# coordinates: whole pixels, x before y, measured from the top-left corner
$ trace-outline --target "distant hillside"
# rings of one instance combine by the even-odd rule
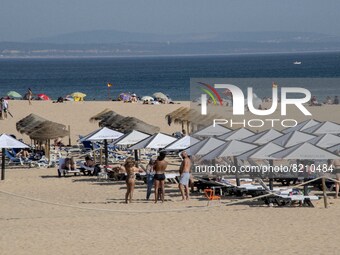
[[[159,42],[182,43],[222,42],[268,42],[272,43],[293,42],[340,42],[340,37],[324,34],[315,33],[297,32],[232,32],[210,33],[182,34],[177,34],[173,35],[169,34],[159,34],[143,33],[127,32],[112,30],[98,30],[94,31],[89,31],[70,33],[53,36],[37,38],[33,38],[27,42],[40,43],[69,44],[109,44],[116,43],[139,42]]]

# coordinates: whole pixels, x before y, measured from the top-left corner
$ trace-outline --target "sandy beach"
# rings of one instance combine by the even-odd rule
[[[6,170],[6,180],[0,182],[0,254],[161,254],[323,254],[338,254],[338,241],[339,228],[336,220],[339,216],[340,201],[330,197],[328,210],[323,208],[323,199],[314,203],[315,208],[288,208],[268,207],[255,202],[227,206],[234,198],[223,199],[221,204],[216,203],[209,207],[205,206],[207,201],[202,195],[193,195],[190,201],[182,202],[176,184],[166,184],[166,202],[157,204],[145,200],[146,185],[137,181],[133,203],[128,205],[123,203],[126,187],[124,182],[100,181],[96,177],[86,176],[72,176],[65,178],[58,178],[56,168],[11,168]],[[89,118],[107,108],[125,116],[137,117],[152,125],[159,126],[162,132],[169,133],[181,130],[181,125],[167,125],[165,115],[182,106],[189,106],[189,102],[171,105],[147,105],[127,104],[116,102],[90,102],[55,104],[48,102],[34,102],[30,107],[27,101],[10,101],[10,110],[14,117],[0,121],[0,132],[13,134],[29,143],[28,137],[18,133],[15,128],[16,122],[29,114],[34,113],[50,120],[71,126],[71,143],[75,145],[79,134],[84,135],[98,128],[98,123],[90,123]],[[338,121],[339,106],[309,107],[314,119]],[[171,170],[177,170],[175,166],[171,166]],[[301,116],[295,116],[301,122]]]

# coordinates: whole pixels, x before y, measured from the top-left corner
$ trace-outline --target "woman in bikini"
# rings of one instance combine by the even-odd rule
[[[135,184],[135,173],[139,171],[140,170],[136,167],[136,163],[132,157],[128,157],[130,158],[127,158],[124,165],[127,175],[126,179],[127,191],[125,197],[125,201],[128,205],[128,202],[132,202],[133,193]]]
[[[155,203],[157,203],[159,194],[159,188],[161,191],[161,199],[163,203],[164,201],[164,196],[165,192],[164,188],[165,178],[165,171],[167,167],[168,163],[164,160],[166,155],[166,153],[161,151],[157,159],[154,164],[154,170],[155,174],[154,175],[155,195]]]

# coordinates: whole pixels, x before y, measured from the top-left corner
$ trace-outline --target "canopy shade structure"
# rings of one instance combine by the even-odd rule
[[[336,144],[338,145],[335,145],[326,149],[329,151],[335,153],[340,152],[340,144]]]
[[[247,142],[258,144],[265,144],[283,135],[284,134],[274,129],[270,129],[254,135],[253,135],[242,140],[242,141]]]
[[[308,141],[310,143],[318,146],[322,148],[328,148],[336,145],[340,145],[340,137],[332,134],[326,134],[319,136],[312,139]]]
[[[1,180],[4,180],[5,178],[5,149],[12,148],[28,148],[29,146],[6,134],[2,134],[0,137],[0,147],[2,150],[2,163],[1,176]]]
[[[141,101],[154,101],[154,98],[150,96],[143,96],[141,99]]]
[[[303,131],[320,123],[319,121],[312,119],[304,121],[300,123],[299,123],[294,127],[287,128],[281,131],[282,133],[287,134],[285,133],[290,133],[296,131]]]
[[[200,156],[205,155],[218,147],[226,143],[225,141],[216,138],[210,137],[212,138],[207,138],[187,148],[186,150],[189,156],[190,155],[195,155]]]
[[[238,129],[223,135],[218,136],[218,138],[226,141],[235,140],[242,140],[255,134],[251,131],[245,128],[240,128],[242,129]]]
[[[220,146],[204,156],[203,156],[201,160],[213,160],[218,158],[227,157],[231,157],[238,156],[257,147],[256,145],[240,141],[234,140],[232,140]]]
[[[282,150],[286,148],[270,142],[266,144],[256,148],[241,155],[237,157],[239,159],[246,160],[250,158],[253,159],[273,159],[273,158],[269,156],[274,153]]]
[[[317,125],[314,126],[304,130],[304,132],[314,134],[340,134],[340,125],[336,123],[328,121],[317,124]]]
[[[316,137],[317,136],[309,134],[299,131],[293,131],[295,132],[288,133],[284,135],[279,137],[276,139],[272,140],[272,142],[283,147],[290,147],[300,143],[305,142],[312,139]]]
[[[223,126],[216,124],[218,125],[211,125],[202,129],[198,131],[193,134],[194,137],[207,137],[218,136],[226,134],[230,132],[231,132],[231,130]]]
[[[114,140],[124,135],[124,134],[115,130],[110,129],[106,127],[102,127],[104,128],[101,128],[95,132],[92,133],[88,136],[86,136],[85,140],[91,141],[110,140]]]
[[[113,144],[116,145],[132,145],[137,143],[151,136],[150,134],[146,134],[146,133],[135,130],[132,131],[122,136],[116,140],[115,140]]]
[[[18,99],[22,98],[22,94],[21,96],[18,92],[14,91],[9,91],[7,94],[7,96],[11,98]]]
[[[327,150],[314,145],[307,142],[304,142],[283,150],[270,155],[272,158],[277,159],[290,159],[303,160],[307,159],[314,160],[322,160],[335,159],[339,158],[339,156],[334,154]]]
[[[201,141],[193,137],[189,136],[185,136],[175,141],[164,148],[164,150],[169,151],[173,151],[184,150],[193,145],[194,145]]]
[[[169,100],[168,99],[168,95],[167,97],[164,93],[160,92],[157,92],[153,94],[153,97],[157,99]]]
[[[145,139],[130,147],[131,150],[136,150],[145,148],[154,149],[162,149],[164,148],[171,143],[172,143],[177,140],[176,138],[166,134],[161,133],[157,133]]]

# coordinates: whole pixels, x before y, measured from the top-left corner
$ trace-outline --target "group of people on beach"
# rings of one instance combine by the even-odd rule
[[[152,189],[154,186],[154,202],[156,203],[160,200],[164,203],[165,189],[165,171],[169,163],[165,160],[166,154],[165,152],[161,152],[155,161],[151,159],[145,169],[146,174],[147,178],[147,190],[146,199],[149,200],[151,195]],[[191,165],[191,161],[186,151],[183,151],[181,154],[182,159],[183,159],[179,170],[180,178],[179,185],[179,189],[183,200],[189,200],[189,186]],[[126,180],[127,190],[125,197],[125,203],[131,203],[132,201],[135,183],[136,177],[136,173],[140,172],[140,168],[137,167],[136,162],[132,157],[126,159],[124,166],[127,174]]]

